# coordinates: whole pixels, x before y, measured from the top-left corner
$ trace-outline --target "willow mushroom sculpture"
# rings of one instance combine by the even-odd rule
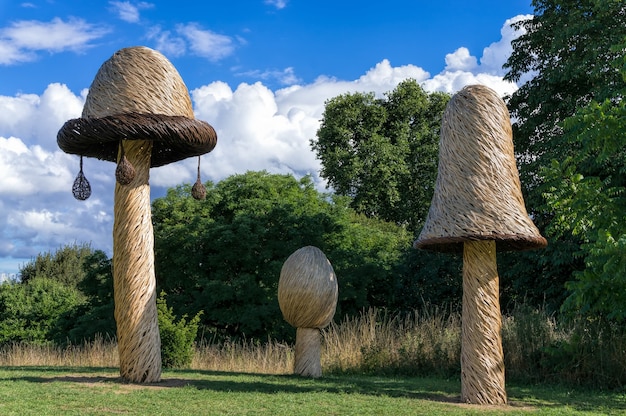
[[[125,380],[138,383],[159,381],[161,373],[160,339],[157,319],[153,237],[150,200],[149,171],[151,167],[157,167],[193,156],[198,156],[210,152],[216,145],[217,137],[214,129],[206,122],[195,119],[188,91],[179,74],[170,62],[161,53],[145,47],[132,47],[119,50],[101,66],[89,90],[81,118],[67,121],[57,134],[57,143],[64,152],[81,155],[81,170],[74,187],[86,186],[82,171],[82,156],[117,162],[114,202],[113,256],[114,298],[121,377]],[[87,192],[82,191],[77,194],[83,199],[89,196]]]
[[[297,250],[286,259],[281,270],[278,289],[278,295],[279,305],[285,319],[288,323],[297,328],[296,335],[294,374],[316,378],[322,376],[321,361],[321,337],[320,330],[330,323],[335,313],[338,295],[338,284],[332,265],[325,255],[319,248],[312,246],[307,246]]]
[[[414,244],[414,248],[463,253],[462,347],[461,356],[461,401],[477,404],[505,404],[507,400],[504,375],[504,361],[501,338],[501,314],[499,302],[499,280],[496,261],[496,251],[537,249],[547,245],[546,239],[542,237],[526,211],[515,161],[510,118],[506,105],[496,92],[486,86],[472,85],[464,88],[452,97],[444,112],[441,129],[438,172],[433,199],[423,229]]]

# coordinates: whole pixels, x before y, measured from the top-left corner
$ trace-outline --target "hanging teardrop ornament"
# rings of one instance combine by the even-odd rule
[[[123,143],[121,140],[120,144],[121,156],[116,169],[115,174],[117,182],[121,185],[127,185],[132,182],[135,176],[135,170],[132,164],[128,160],[125,155],[124,146],[123,148]]]
[[[85,200],[89,198],[91,194],[91,189],[90,185],[83,172],[83,157],[81,154],[80,159],[80,169],[78,174],[73,184],[72,188],[72,192],[74,196],[77,200]]]
[[[191,192],[194,199],[199,200],[204,200],[206,197],[206,193],[207,193],[205,185],[201,182],[200,173],[200,156],[198,156],[198,160],[197,179],[192,188]]]

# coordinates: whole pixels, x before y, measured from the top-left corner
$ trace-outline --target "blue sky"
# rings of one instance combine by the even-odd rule
[[[218,131],[218,145],[213,152],[203,157],[202,179],[216,181],[236,173],[264,169],[274,173],[311,174],[321,190],[326,187],[319,175],[319,164],[310,149],[309,140],[315,136],[326,100],[347,92],[365,91],[381,95],[406,78],[416,78],[427,91],[454,92],[470,83],[484,83],[504,95],[513,92],[519,86],[503,81],[502,64],[510,54],[510,41],[519,35],[508,24],[533,14],[530,0],[452,1],[389,0],[384,2],[266,0],[186,2],[160,1],[0,1],[0,232],[0,273],[16,273],[19,267],[41,252],[53,251],[65,244],[86,242],[111,254],[112,202],[115,165],[95,160],[85,160],[85,172],[93,187],[92,197],[84,202],[73,200],[70,187],[78,170],[78,158],[59,151],[55,134],[66,120],[80,116],[87,91],[100,65],[119,49],[140,44],[160,51],[174,64],[188,87],[197,118],[208,121]],[[162,196],[167,188],[196,180],[194,161],[184,161],[151,171],[152,197]]]

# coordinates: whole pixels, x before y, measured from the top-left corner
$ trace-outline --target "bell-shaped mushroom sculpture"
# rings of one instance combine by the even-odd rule
[[[444,112],[441,129],[438,171],[433,199],[423,228],[414,244],[414,248],[463,253],[463,295],[462,306],[461,399],[465,402],[477,404],[505,404],[507,400],[505,388],[504,365],[501,337],[501,314],[499,300],[499,280],[496,261],[496,250],[524,250],[544,247],[548,242],[541,235],[526,211],[515,161],[510,118],[506,105],[496,92],[486,86],[472,85],[464,88],[452,97]]]
[[[335,313],[338,296],[338,284],[332,265],[325,255],[319,248],[312,246],[306,246],[297,250],[286,259],[281,270],[278,289],[278,295],[279,305],[285,319],[288,323],[297,328],[296,335],[294,374],[316,378],[322,376],[321,359],[321,337],[320,330],[330,323]]]
[[[113,252],[114,296],[121,378],[131,382],[145,383],[159,381],[161,373],[160,339],[157,320],[155,276],[149,181],[150,168],[210,152],[216,145],[217,137],[214,129],[205,122],[195,119],[188,91],[176,69],[161,53],[145,47],[132,47],[119,50],[101,66],[89,90],[81,118],[67,121],[57,134],[59,148],[68,153],[117,162],[114,204]]]

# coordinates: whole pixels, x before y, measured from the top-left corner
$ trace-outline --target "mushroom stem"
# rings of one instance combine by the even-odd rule
[[[461,385],[461,401],[474,404],[506,404],[507,400],[504,375],[505,371],[501,337],[501,314],[499,300],[499,279],[497,270],[495,241],[472,241],[464,243],[463,254],[463,285],[462,318]]]
[[[149,173],[152,142],[139,140],[127,142],[125,150],[126,156],[135,168],[135,176],[130,183],[124,186],[116,183],[115,192],[113,242],[113,266],[115,313],[121,378],[131,382],[144,383],[160,381],[161,371],[160,337],[158,326],[156,303],[156,282],[154,268],[154,254],[149,182]]]
[[[321,362],[321,336],[319,328],[297,328],[296,335],[295,354],[294,373],[303,376],[317,378],[321,377],[322,373]]]

